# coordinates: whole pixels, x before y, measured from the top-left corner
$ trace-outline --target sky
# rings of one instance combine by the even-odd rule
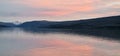
[[[0,0],[0,21],[10,22],[14,22],[18,21],[22,22],[26,21],[41,20],[58,21],[75,20],[89,19],[98,17],[102,17],[111,16],[120,15],[120,0]]]

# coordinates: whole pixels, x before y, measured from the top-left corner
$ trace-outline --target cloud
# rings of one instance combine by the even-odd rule
[[[87,18],[90,18],[92,14],[92,17],[106,16],[107,13],[107,16],[114,15],[120,15],[120,0],[0,0],[0,8],[1,6],[0,13],[0,17],[8,17],[6,16],[12,17],[16,17],[14,16],[21,17],[25,16],[28,17],[46,17],[48,16],[57,17],[55,16],[60,17],[58,16],[62,17],[65,16],[70,18],[75,16],[77,20],[78,19],[83,18],[83,16]]]
[[[1,6],[0,12],[0,16],[6,16],[4,17],[9,16],[13,16],[11,17],[16,16],[43,16],[48,15],[44,13],[48,12],[47,13],[51,12],[55,12],[62,11],[60,9],[46,8],[42,7],[38,8],[34,8],[29,6],[26,6],[21,4],[7,3],[8,4],[4,3],[0,3],[0,8]]]

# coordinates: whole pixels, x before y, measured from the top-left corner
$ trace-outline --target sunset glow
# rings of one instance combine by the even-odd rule
[[[0,0],[0,56],[120,56],[120,0]]]
[[[0,17],[1,21],[9,20],[10,21],[20,20],[19,21],[37,20],[35,19],[40,20],[50,20],[54,21],[59,20],[61,21],[66,20],[74,20],[87,19],[91,18],[100,17],[111,16],[120,15],[120,0],[10,0],[12,1],[5,0],[1,0],[0,3],[0,8],[1,6],[0,13]],[[32,17],[32,19],[30,19],[27,17]],[[23,17],[21,18],[23,19],[18,18],[19,17]],[[41,18],[44,17],[45,19]],[[23,18],[27,18],[26,19],[24,19]],[[14,18],[16,19],[13,19]]]

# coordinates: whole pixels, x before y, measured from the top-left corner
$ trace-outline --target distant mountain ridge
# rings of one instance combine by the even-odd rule
[[[17,26],[15,24],[11,23],[0,22],[0,27],[12,27]]]
[[[87,28],[120,28],[120,16],[110,16],[112,17],[107,17],[97,18],[85,20],[81,20],[69,21],[63,21],[59,22],[51,21],[35,21],[25,22],[21,24],[17,25],[16,25],[12,23],[6,23],[0,22],[0,27],[14,27],[29,28],[63,28],[72,29],[76,28],[74,29]]]
[[[112,16],[110,17],[106,17],[91,19],[86,20],[82,20],[68,21],[57,22],[51,21],[37,21],[25,22],[25,23],[18,25],[21,27],[26,27],[30,28],[28,27],[37,28],[97,28],[98,26],[98,28],[102,27],[100,28],[105,27],[120,27],[120,16]]]

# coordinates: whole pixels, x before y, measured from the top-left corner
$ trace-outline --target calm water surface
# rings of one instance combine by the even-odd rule
[[[53,32],[46,32],[48,31],[47,29],[45,33],[44,31],[38,32],[31,32],[16,28],[14,29],[1,29],[0,32],[0,56],[120,56],[120,42],[115,40],[110,40],[94,37],[96,36],[89,36],[74,34],[67,32],[61,32],[57,31]]]

